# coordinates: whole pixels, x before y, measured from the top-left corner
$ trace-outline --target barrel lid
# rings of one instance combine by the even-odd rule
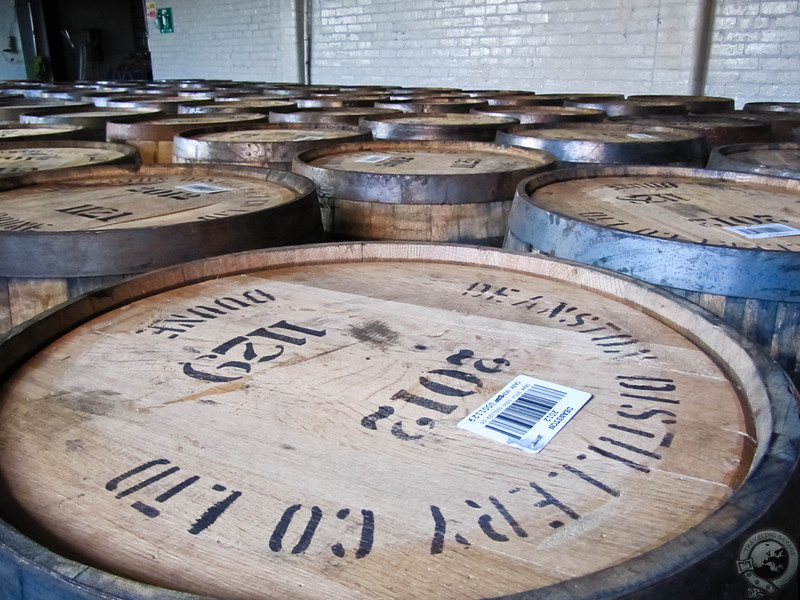
[[[223,114],[178,115],[154,119],[145,118],[133,120],[110,120],[107,124],[107,139],[112,140],[147,140],[170,141],[178,133],[185,130],[198,128],[204,125],[223,124],[236,124],[244,121],[251,122],[267,121],[268,115],[254,113],[227,113]]]
[[[290,242],[315,232],[319,226],[319,213],[312,182],[289,173],[242,166],[144,165],[50,171],[0,179],[0,268],[0,273],[9,277],[71,277],[133,273],[211,255]]]
[[[770,143],[734,144],[713,148],[709,162],[709,168],[726,170],[800,179],[800,143]]]
[[[378,115],[400,114],[399,109],[388,109],[372,107],[342,107],[340,108],[315,108],[286,112],[270,112],[269,116],[270,122],[317,123],[343,123],[357,125],[360,118]]]
[[[184,104],[192,104],[213,103],[213,98],[196,99],[177,96],[163,95],[156,95],[150,96],[146,94],[123,96],[108,98],[105,104],[107,106],[125,108],[148,107],[152,107],[169,112],[176,112],[179,105]]]
[[[219,100],[213,104],[193,105],[180,105],[178,108],[178,114],[231,113],[277,111],[290,111],[297,110],[297,103],[285,99],[258,100],[244,99],[235,101]]]
[[[19,116],[32,110],[36,110],[46,108],[54,112],[66,112],[92,109],[93,104],[85,102],[58,102],[50,99],[50,101],[28,102],[20,103],[16,104],[0,105],[0,119],[12,119],[17,120]]]
[[[734,110],[735,104],[734,98],[696,95],[630,95],[627,100],[646,100],[676,102],[686,104],[690,113],[708,113],[725,112]]]
[[[654,584],[678,595],[686,583],[673,577],[725,550],[725,565],[703,575],[736,579],[735,558],[728,552],[774,503],[797,466],[798,413],[784,376],[761,355],[742,346],[736,334],[704,319],[694,306],[606,272],[540,257],[470,247],[411,244],[352,244],[295,248],[222,257],[137,278],[38,319],[1,346],[0,463],[5,540],[13,526],[92,565],[74,585],[109,595],[121,588],[153,598],[159,591],[96,574],[98,568],[139,581],[214,597],[391,597],[411,588],[415,598],[478,598],[537,591],[552,597],[611,597],[644,591]],[[463,430],[457,424],[520,375],[542,379],[544,384],[515,398],[549,407],[560,383],[592,397],[538,455]],[[32,554],[41,578],[52,572],[55,553],[29,541],[13,544],[12,556]],[[592,368],[575,369],[576,359]]]
[[[401,110],[405,112],[418,113],[432,113],[459,112],[468,113],[471,108],[487,104],[483,99],[477,99],[466,97],[462,98],[458,98],[423,98],[416,100],[409,100],[383,101],[375,102],[374,106],[378,108],[388,108]]]
[[[39,109],[20,116],[20,123],[45,124],[69,124],[86,127],[96,127],[101,126],[104,130],[106,121],[123,119],[127,117],[135,118],[143,116],[154,117],[165,114],[157,109],[151,108],[117,109],[97,109],[64,113],[63,112],[53,113],[46,109]]]
[[[475,139],[475,141],[493,141],[498,128],[506,127],[519,123],[517,119],[509,117],[481,114],[459,113],[405,113],[407,114],[361,117],[360,124],[372,131],[372,135],[377,139],[453,139],[459,136],[463,139]]]
[[[0,178],[36,171],[70,168],[74,167],[137,162],[139,158],[138,153],[134,147],[122,144],[84,141],[45,141],[41,142],[0,142]]]
[[[564,101],[566,106],[575,106],[603,110],[610,116],[637,115],[666,114],[687,114],[688,106],[684,101],[670,100],[639,100],[623,99],[599,100],[582,98]]]
[[[389,97],[385,95],[370,95],[338,94],[335,95],[299,98],[295,98],[296,105],[301,108],[348,107],[355,107],[359,106],[366,107],[372,107],[376,101],[385,101]]]
[[[550,153],[517,148],[507,148],[488,143],[452,141],[420,141],[392,140],[342,144],[302,152],[293,159],[293,171],[305,175],[316,182],[321,193],[356,201],[414,204],[451,204],[485,202],[511,199],[517,181],[523,177],[553,166],[555,159]]]
[[[509,105],[495,105],[493,106],[474,108],[470,111],[475,114],[484,114],[511,117],[523,124],[536,123],[552,123],[566,121],[603,121],[607,114],[601,110],[585,108],[543,105],[535,106]]]
[[[369,140],[372,136],[367,128],[337,124],[259,123],[254,125],[244,124],[232,126],[228,125],[187,130],[175,135],[173,146],[173,155],[176,160],[189,161],[250,163],[291,162],[293,155],[300,151],[319,146],[351,141]]]
[[[616,123],[625,123],[635,125],[671,127],[683,128],[701,132],[706,137],[709,147],[740,142],[750,142],[761,141],[768,137],[771,130],[770,125],[764,121],[757,119],[757,115],[746,117],[736,115],[714,114],[695,114],[691,115],[660,115],[612,117],[610,121]]]
[[[770,113],[800,113],[800,102],[749,102],[744,105],[744,111],[746,112],[763,113],[761,112]]]
[[[87,132],[86,128],[75,125],[57,124],[48,125],[46,124],[18,124],[13,125],[0,125],[0,140],[10,141],[11,140],[18,141],[44,139],[79,139]]]
[[[509,231],[535,248],[565,258],[613,269],[662,286],[739,297],[800,302],[800,279],[793,275],[800,269],[800,181],[729,172],[665,167],[590,167],[547,173],[520,182],[509,219]]]
[[[498,131],[497,143],[544,149],[554,154],[560,161],[582,163],[645,163],[662,164],[666,162],[688,161],[695,160],[706,155],[705,143],[702,134],[687,129],[608,123],[572,123],[568,125],[531,127],[523,125],[507,131]]]

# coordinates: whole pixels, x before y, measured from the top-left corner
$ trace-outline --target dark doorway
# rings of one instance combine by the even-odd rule
[[[54,81],[103,80],[133,80],[152,79],[152,75],[143,4],[142,0],[17,0],[18,13],[22,9],[26,16],[39,10],[45,32],[37,31],[36,35],[46,37],[46,44],[39,44],[39,55],[45,47],[48,53],[46,57],[47,78]]]

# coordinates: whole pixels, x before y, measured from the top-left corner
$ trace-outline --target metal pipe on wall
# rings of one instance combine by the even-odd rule
[[[698,96],[705,95],[705,90],[708,68],[716,2],[715,0],[700,0],[697,25],[695,32],[694,57],[690,81],[690,94]]]
[[[303,23],[304,47],[304,55],[305,61],[304,68],[304,83],[311,84],[311,18],[312,0],[304,0]]]

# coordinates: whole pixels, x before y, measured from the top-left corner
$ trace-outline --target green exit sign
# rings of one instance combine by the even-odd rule
[[[157,8],[156,20],[160,33],[172,33],[174,30],[173,25],[172,8]]]

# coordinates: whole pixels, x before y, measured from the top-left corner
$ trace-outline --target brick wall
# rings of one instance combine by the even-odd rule
[[[8,36],[13,34],[16,38],[17,46],[19,53],[7,53],[3,52],[0,61],[0,80],[9,80],[26,79],[26,71],[22,53],[19,30],[13,0],[0,0],[0,50],[7,48],[9,43]]]
[[[312,0],[312,83],[328,83],[523,89],[545,92],[690,93],[696,36],[700,0],[429,0]],[[303,73],[297,46],[303,33],[297,27],[303,0],[170,0],[175,20],[175,34],[160,34],[150,22],[150,40],[155,78],[196,77],[270,81],[300,81]],[[736,97],[738,105],[754,99],[800,100],[800,11],[797,0],[717,0],[706,93]]]
[[[743,101],[773,100],[800,101],[800,5],[799,1],[769,0],[718,0],[717,15],[710,58],[707,94],[734,96]]]

